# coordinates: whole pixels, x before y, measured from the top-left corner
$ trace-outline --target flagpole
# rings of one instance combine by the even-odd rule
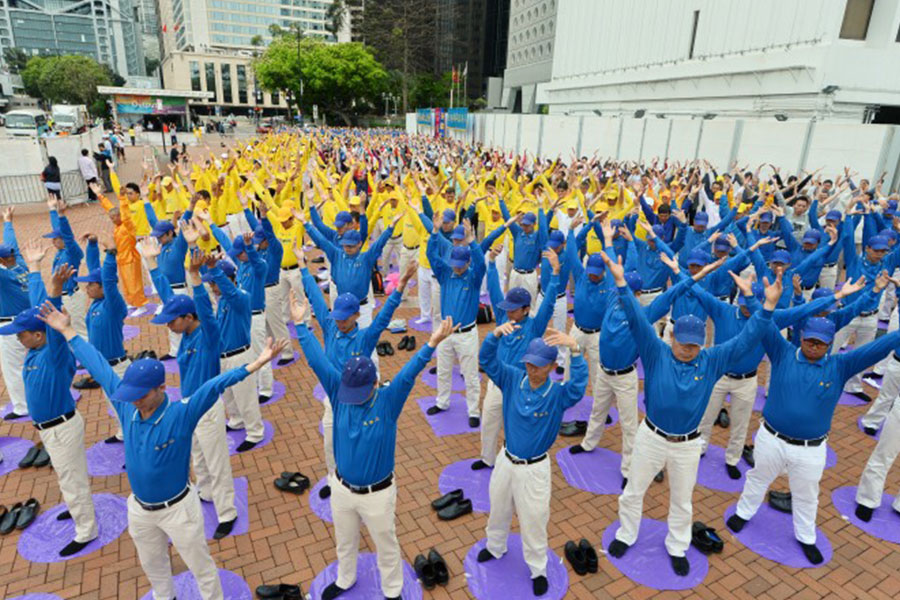
[[[464,89],[463,96],[463,100],[466,105],[468,105],[467,92],[467,86],[468,66],[468,62],[466,61],[463,73],[463,83]]]
[[[451,80],[450,99],[449,108],[453,108],[454,83],[455,75],[455,66],[451,66]]]

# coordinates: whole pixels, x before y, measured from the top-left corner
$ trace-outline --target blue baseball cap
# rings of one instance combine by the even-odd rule
[[[842,213],[838,210],[832,210],[827,212],[825,217],[826,221],[833,221],[840,222],[842,219]]]
[[[890,228],[885,228],[877,234],[886,238],[888,242],[892,241],[896,242],[900,236],[897,231]]]
[[[820,240],[820,235],[818,230],[810,229],[804,233],[802,239],[802,243],[805,244],[809,243],[812,244],[818,244]]]
[[[464,226],[458,224],[453,230],[450,236],[450,240],[461,240],[465,239],[466,235]]]
[[[85,276],[74,277],[74,281],[81,283],[102,283],[101,270],[99,267],[88,272]]]
[[[0,328],[0,335],[8,335],[15,334],[26,331],[46,331],[45,323],[38,318],[40,311],[40,307],[32,307],[24,310],[17,314],[12,322]]]
[[[658,224],[652,226],[652,230],[655,236],[660,238],[664,237],[665,233],[665,229],[662,225]]]
[[[729,252],[732,248],[731,244],[727,238],[720,237],[715,240],[713,245],[713,249],[717,251],[722,251]]]
[[[181,294],[175,294],[166,301],[163,305],[162,310],[151,319],[151,323],[159,325],[165,325],[184,315],[197,313],[196,305],[193,299],[189,296]]]
[[[13,255],[15,251],[13,247],[9,245],[0,243],[0,258],[6,258]]]
[[[623,226],[624,225],[624,221],[620,219],[612,219],[610,222],[610,227],[614,229],[615,230]]]
[[[688,266],[692,265],[696,265],[705,266],[710,263],[710,258],[708,253],[700,249],[696,248],[690,252],[686,261]]]
[[[448,263],[451,268],[459,268],[467,266],[470,260],[471,256],[469,248],[462,246],[456,246],[451,249]]]
[[[533,339],[528,345],[524,356],[522,357],[521,362],[534,365],[539,367],[543,367],[556,361],[558,354],[558,348],[548,345],[542,338],[538,337]]]
[[[814,290],[811,296],[811,300],[816,300],[821,298],[826,297],[832,296],[834,292],[831,288],[821,287]],[[824,309],[830,312],[837,308],[837,302]]]
[[[111,396],[111,400],[121,402],[132,403],[142,398],[152,390],[165,384],[165,369],[161,361],[150,358],[144,358],[135,361],[127,368],[118,387]]]
[[[237,258],[240,254],[246,252],[247,249],[242,236],[237,236],[233,241],[231,249],[229,249],[227,253],[233,260]]]
[[[585,267],[587,274],[592,275],[603,275],[605,272],[605,264],[602,257],[599,253],[590,255]]]
[[[673,333],[676,340],[682,344],[688,344],[702,346],[705,342],[706,337],[705,322],[697,317],[689,314],[680,317],[675,321]]]
[[[224,260],[218,260],[215,266],[222,271],[227,277],[232,278],[236,276],[236,267],[231,262]],[[205,283],[214,282],[214,273],[212,268],[202,275],[201,280]]]
[[[869,239],[867,246],[875,250],[888,250],[889,246],[888,239],[880,234],[876,235]]]
[[[532,300],[531,295],[525,288],[520,287],[510,288],[506,294],[504,300],[497,304],[497,308],[506,311],[515,310],[526,306],[530,306]]]
[[[836,329],[834,322],[828,318],[818,317],[813,317],[808,320],[801,333],[801,339],[815,339],[827,344],[832,344]]]
[[[345,364],[341,375],[340,386],[337,393],[337,401],[353,405],[360,405],[367,401],[371,395],[377,380],[377,371],[373,362],[368,356],[351,357]]]
[[[696,212],[694,219],[694,225],[708,225],[708,214],[705,212]]]
[[[762,301],[764,297],[764,285],[760,282],[753,282],[751,286],[752,291],[753,295],[757,300]],[[746,297],[740,292],[737,296],[737,303],[740,305],[744,305],[746,302]]]
[[[62,237],[62,232],[58,229],[53,229],[52,231],[44,235],[41,237],[49,239],[60,238]]]
[[[784,264],[788,265],[792,263],[791,256],[789,252],[785,250],[778,250],[773,253],[770,262]]]
[[[169,232],[174,231],[174,226],[171,222],[167,221],[158,221],[153,227],[151,232],[151,236],[158,238]]]
[[[443,221],[456,221],[456,213],[453,209],[447,208],[442,213]]]
[[[634,292],[639,292],[643,287],[643,280],[640,274],[636,271],[630,271],[626,272],[624,276],[629,288]]]
[[[339,241],[342,246],[353,246],[362,243],[362,238],[358,230],[353,229],[348,231],[341,236]]]
[[[252,239],[252,243],[257,245],[261,243],[266,240],[266,231],[260,226],[255,229]]]
[[[335,299],[334,306],[331,313],[332,318],[336,320],[344,320],[359,312],[360,308],[359,299],[353,294],[348,292],[341,294]]]
[[[766,212],[762,212],[759,216],[759,221],[762,222],[770,223],[772,222],[774,217],[772,213],[767,211]]]
[[[884,209],[883,214],[884,216],[892,218],[897,215],[897,210],[894,208],[889,208],[885,210]]]
[[[565,236],[560,230],[554,230],[550,232],[548,239],[548,247],[555,250],[561,246],[566,240]]]
[[[351,215],[348,211],[339,211],[335,217],[334,223],[335,227],[339,228],[351,223],[353,219]]]
[[[528,212],[523,215],[522,220],[522,225],[528,225],[530,226],[536,224],[536,217],[534,213]]]

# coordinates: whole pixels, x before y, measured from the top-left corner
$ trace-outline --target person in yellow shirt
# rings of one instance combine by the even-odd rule
[[[267,216],[271,223],[276,237],[282,245],[283,251],[281,266],[280,288],[282,298],[289,298],[292,290],[299,303],[307,302],[303,287],[300,266],[293,251],[294,246],[303,247],[305,232],[303,221],[296,216],[300,215],[298,210],[288,206],[283,206],[269,212]],[[286,301],[285,301],[283,308],[285,322],[290,322],[290,316]],[[282,360],[288,358],[283,355]],[[290,354],[291,360],[294,355]]]

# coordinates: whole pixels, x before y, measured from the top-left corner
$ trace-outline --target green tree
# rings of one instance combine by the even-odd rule
[[[149,57],[145,57],[145,67],[147,75],[152,76],[160,65],[160,60],[155,58]]]
[[[96,86],[113,85],[113,73],[108,66],[99,64],[91,58],[77,55],[64,55],[52,57],[35,57],[31,58],[22,74],[24,87],[29,95],[54,103],[85,104],[94,112],[100,106],[96,103],[100,98]]]
[[[3,50],[3,59],[12,73],[21,73],[25,68],[29,58],[26,52],[22,49],[14,47],[10,47]]]
[[[347,10],[343,0],[333,0],[333,2],[326,10],[326,14],[325,14],[327,21],[326,28],[330,33],[336,37],[342,28],[346,18],[347,18]]]
[[[414,77],[409,95],[410,108],[425,107],[449,106],[449,101],[450,91],[452,84],[452,77],[450,73],[444,73],[440,78],[436,77],[429,73],[424,73]]]
[[[27,94],[32,97],[42,99],[44,96],[41,86],[41,79],[57,57],[45,57],[35,56],[28,60],[26,67],[22,70],[21,74],[23,81],[23,86]]]

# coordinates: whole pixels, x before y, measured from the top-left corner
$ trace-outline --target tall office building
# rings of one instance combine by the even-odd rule
[[[141,40],[140,11],[136,0],[3,0],[0,4],[0,50],[11,47],[20,48],[30,55],[78,54],[92,57],[99,62],[107,64],[122,76],[146,74]]]
[[[160,60],[161,56],[159,34],[159,17],[158,4],[157,0],[135,0],[138,6],[140,17],[140,26],[143,50],[145,58],[151,59]]]
[[[513,112],[534,113],[538,110],[536,95],[538,84],[550,81],[552,72],[557,14],[557,0],[511,0],[508,22],[508,39],[507,58],[503,84],[502,104]]]

